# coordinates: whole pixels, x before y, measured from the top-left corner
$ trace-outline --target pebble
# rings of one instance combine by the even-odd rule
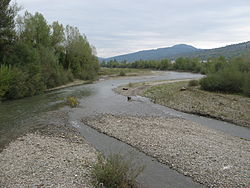
[[[244,187],[250,187],[250,141],[244,140],[219,131],[214,130],[190,121],[178,118],[152,117],[126,116],[116,116],[107,114],[107,115],[95,117],[90,117],[83,120],[85,123],[101,132],[114,137],[135,147],[164,163],[183,174],[191,177],[196,181],[209,187],[223,187],[227,188]]]

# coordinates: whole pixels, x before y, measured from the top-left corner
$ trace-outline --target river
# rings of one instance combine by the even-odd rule
[[[78,129],[85,138],[97,149],[107,155],[114,152],[126,153],[131,152],[136,153],[137,160],[148,166],[138,180],[143,187],[199,187],[202,186],[192,181],[192,179],[180,174],[166,166],[156,161],[156,160],[117,140],[100,133],[82,123],[81,119],[88,116],[107,114],[153,116],[178,117],[190,120],[220,131],[228,133],[232,135],[250,140],[250,129],[242,127],[229,123],[212,119],[184,113],[176,111],[160,105],[155,104],[143,97],[133,97],[132,102],[128,102],[126,97],[118,94],[114,93],[112,89],[124,84],[136,82],[151,81],[179,79],[192,78],[199,78],[203,76],[199,74],[169,72],[165,72],[161,74],[152,76],[128,77],[124,77],[123,79],[105,80],[91,84],[71,87],[50,92],[40,96],[36,96],[13,101],[7,101],[0,104],[0,148],[6,145],[12,140],[21,135],[45,125],[47,120],[43,115],[50,110],[55,110],[63,107],[62,103],[67,96],[75,96],[79,99],[80,103],[79,107],[70,110],[69,117],[69,123]]]

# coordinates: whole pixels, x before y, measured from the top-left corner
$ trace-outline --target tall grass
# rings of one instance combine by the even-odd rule
[[[109,188],[135,188],[136,186],[136,179],[140,173],[144,170],[144,166],[139,166],[135,164],[134,163],[132,158],[126,159],[125,158],[125,157],[120,154],[112,154],[107,158],[105,159],[101,154],[98,158],[98,162],[95,165],[93,169],[93,173],[94,177],[96,180],[97,187],[101,187],[101,185],[104,185],[104,187]]]

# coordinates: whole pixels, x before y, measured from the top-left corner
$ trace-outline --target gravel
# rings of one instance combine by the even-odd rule
[[[123,116],[103,115],[105,116],[94,117],[90,117],[84,120],[84,122],[102,132],[119,139],[158,159],[161,162],[165,163],[185,175],[190,176],[196,181],[210,187],[250,187],[250,145],[249,141],[245,140],[217,131],[208,128],[193,122],[177,118],[151,117]]]
[[[135,96],[140,95],[151,99],[155,103],[166,106],[173,109],[187,113],[196,114],[217,119],[224,121],[230,122],[238,125],[250,128],[250,98],[239,95],[210,92],[199,89],[199,87],[188,87],[188,81],[193,79],[186,79],[184,80],[171,80],[151,82],[134,83],[129,85],[121,86],[114,89],[116,92],[125,96]],[[181,91],[181,88],[187,88],[183,91]],[[124,87],[129,89],[127,90],[123,90]]]
[[[97,161],[97,151],[92,147],[73,129],[64,125],[63,126],[55,125],[48,125],[46,128],[23,136],[10,143],[0,154],[0,188],[15,188],[50,187],[73,188],[90,188],[94,187],[92,183],[93,181],[91,174],[92,165]]]

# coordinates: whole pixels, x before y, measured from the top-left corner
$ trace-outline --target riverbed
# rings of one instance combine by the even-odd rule
[[[149,157],[133,148],[121,142],[102,134],[83,124],[81,120],[86,117],[106,114],[135,116],[174,117],[186,119],[203,125],[216,130],[219,130],[238,137],[249,140],[250,138],[250,130],[246,128],[237,126],[229,123],[193,115],[182,113],[153,103],[148,99],[141,97],[134,97],[132,101],[128,102],[126,97],[113,92],[113,89],[121,85],[136,82],[163,80],[183,79],[190,78],[199,78],[203,75],[187,73],[165,72],[159,75],[135,77],[100,81],[96,83],[66,88],[59,90],[50,92],[44,95],[27,98],[14,101],[8,101],[0,104],[0,144],[3,149],[10,141],[35,129],[39,129],[50,121],[53,121],[53,118],[44,116],[47,111],[59,109],[64,109],[63,105],[64,99],[68,96],[75,96],[79,99],[80,103],[79,107],[74,109],[69,109],[69,118],[68,123],[77,128],[86,139],[91,144],[97,149],[107,155],[110,153],[119,151],[125,153],[131,150],[138,153],[141,158],[147,165],[145,172],[140,176],[138,180],[143,187],[163,187],[167,185],[178,187],[201,187],[202,185],[195,183],[192,179],[185,176],[156,161],[154,158]]]

